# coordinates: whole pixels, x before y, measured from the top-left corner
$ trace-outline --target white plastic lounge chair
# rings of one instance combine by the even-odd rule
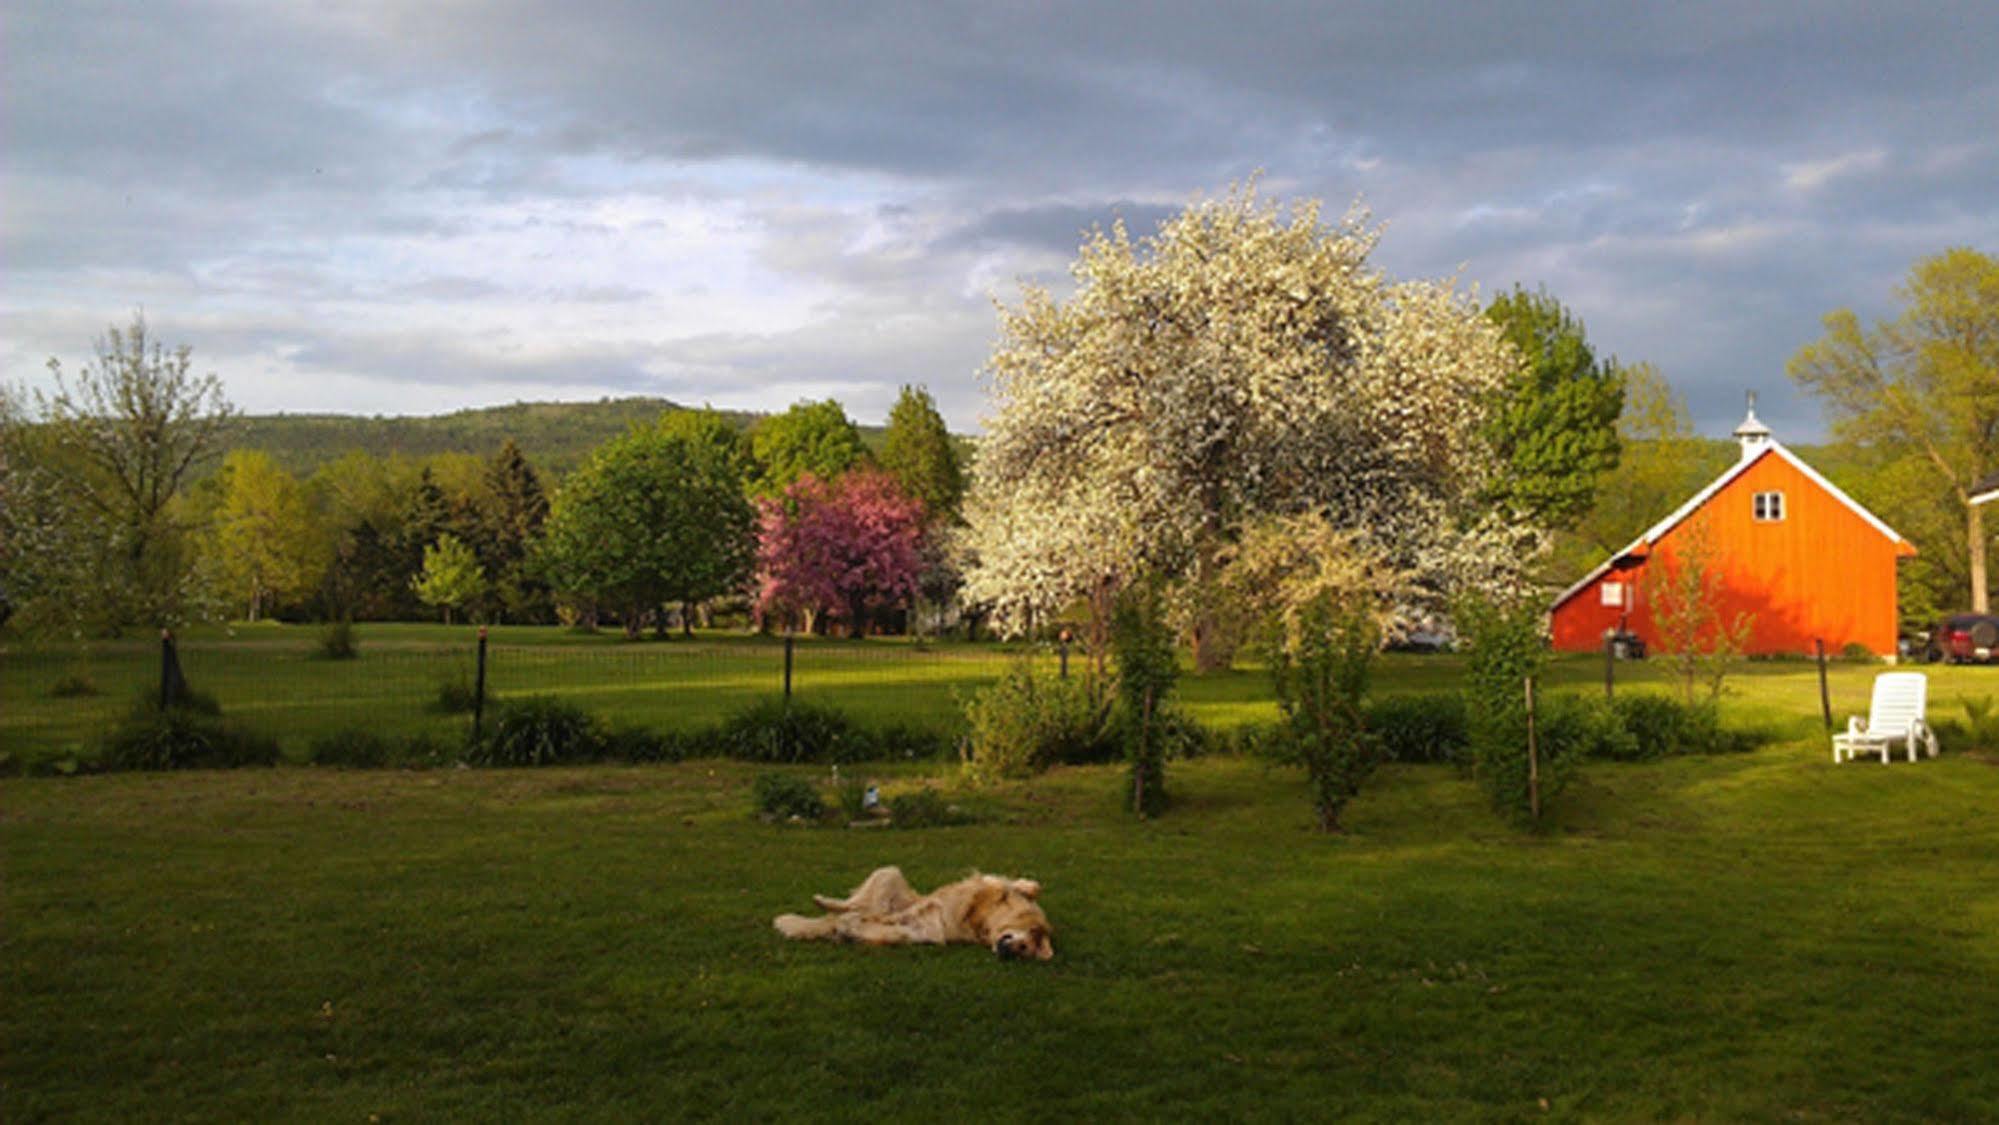
[[[1905,745],[1909,762],[1915,762],[1919,743],[1933,758],[1938,752],[1937,738],[1925,719],[1927,678],[1920,672],[1897,672],[1878,675],[1874,681],[1869,716],[1865,719],[1850,717],[1847,732],[1833,736],[1833,761],[1852,761],[1856,752],[1879,752],[1883,764],[1888,764],[1891,750],[1897,744]]]

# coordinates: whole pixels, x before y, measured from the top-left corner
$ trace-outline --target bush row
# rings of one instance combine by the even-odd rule
[[[794,821],[815,824],[851,823],[864,820],[870,815],[858,798],[864,787],[859,778],[836,783],[836,800],[829,803],[811,781],[793,774],[768,772],[757,775],[752,786],[753,811],[767,821]],[[915,828],[948,826],[971,823],[973,818],[961,809],[948,803],[942,794],[933,789],[925,788],[888,797],[884,807],[886,826],[897,828]]]
[[[1679,755],[1698,755],[1746,752],[1762,741],[1757,732],[1724,727],[1712,705],[1688,705],[1656,694],[1632,693],[1616,697],[1613,703],[1577,696],[1551,696],[1541,699],[1537,715],[1537,741],[1550,756],[1569,755],[1579,759],[1644,761]],[[1425,695],[1391,696],[1372,702],[1365,711],[1368,730],[1379,741],[1385,761],[1466,764],[1469,745],[1467,711],[1463,697],[1451,692]],[[1214,741],[1219,752],[1283,758],[1283,750],[1273,744],[1273,727],[1251,724]]]
[[[338,768],[429,768],[458,764],[504,767],[601,762],[669,762],[692,758],[720,757],[767,763],[828,763],[945,757],[951,749],[948,737],[919,727],[860,727],[836,710],[808,704],[759,703],[707,728],[672,733],[606,724],[574,704],[552,697],[532,697],[499,703],[485,737],[465,743],[426,732],[400,736],[357,727],[317,736],[308,745],[308,762]],[[94,756],[79,754],[22,763],[25,773],[65,774],[110,771],[271,766],[282,758],[276,740],[225,721],[212,697],[192,694],[163,710],[152,696],[138,698],[129,714],[102,740]]]

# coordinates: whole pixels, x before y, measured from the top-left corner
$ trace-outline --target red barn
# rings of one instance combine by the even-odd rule
[[[1854,643],[1882,656],[1895,653],[1898,631],[1896,564],[1917,552],[1913,546],[1779,443],[1754,415],[1753,407],[1734,435],[1743,446],[1740,461],[1561,595],[1550,610],[1553,644],[1560,651],[1601,651],[1606,631],[1624,627],[1655,648],[1662,639],[1651,612],[1654,590],[1697,540],[1704,540],[1718,583],[1718,606],[1723,622],[1743,613],[1755,615],[1746,651],[1755,654],[1811,652],[1817,639],[1832,653]]]

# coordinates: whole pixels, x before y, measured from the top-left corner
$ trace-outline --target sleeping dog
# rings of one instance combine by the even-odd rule
[[[920,896],[895,866],[878,868],[845,899],[815,894],[814,900],[826,913],[816,918],[786,913],[775,918],[772,925],[788,939],[857,942],[874,945],[972,943],[989,946],[1001,959],[1052,959],[1051,927],[1037,900],[1042,887],[1034,880],[976,874]]]

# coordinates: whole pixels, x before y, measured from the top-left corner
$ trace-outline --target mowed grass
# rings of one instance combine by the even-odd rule
[[[0,781],[0,1119],[239,1120],[1142,1118],[1999,1120],[1999,763],[1959,748],[1918,764],[1829,763],[1810,665],[1757,664],[1740,677],[1728,713],[1778,737],[1753,755],[1586,767],[1537,835],[1497,820],[1471,782],[1446,767],[1388,766],[1349,809],[1347,836],[1315,834],[1301,775],[1244,759],[1173,763],[1173,811],[1142,824],[1118,810],[1119,770],[1076,767],[994,790],[964,791],[948,763],[859,767],[889,788],[940,783],[986,819],[970,827],[887,833],[763,825],[747,813],[753,767],[713,762],[532,771],[347,772],[306,769]],[[1043,878],[1059,956],[1048,965],[1005,965],[977,949],[865,949],[784,943],[768,922],[893,861],[926,886],[976,867]],[[872,715],[952,714],[953,674],[879,676],[861,661],[895,650],[869,642],[837,649]],[[1189,710],[1215,725],[1269,716],[1268,688],[1255,670],[1184,681]],[[1380,691],[1449,690],[1460,668],[1454,659],[1390,657]],[[1934,669],[1935,713],[1999,684],[1993,669]],[[602,709],[648,691],[563,677],[556,659],[544,679]],[[1863,708],[1874,668],[1837,666],[1833,690],[1839,715]],[[1553,690],[1600,691],[1600,664],[1558,661]],[[270,680],[301,688],[334,667],[266,659]],[[1619,666],[1625,690],[1658,683],[1656,666]]]
[[[288,754],[301,759],[313,739],[351,729],[462,738],[470,728],[469,715],[442,713],[437,706],[441,686],[471,687],[475,676],[476,628],[392,624],[357,626],[361,654],[353,660],[325,660],[318,655],[319,627],[262,624],[187,630],[178,643],[179,659],[191,687],[215,697],[230,720],[277,738]],[[581,635],[553,627],[497,627],[489,631],[487,688],[493,702],[530,695],[561,696],[613,723],[676,731],[703,727],[784,690],[784,646],[781,638],[718,632],[631,643],[614,634]],[[1053,674],[1059,659],[1049,645],[915,644],[906,639],[832,640],[807,637],[796,642],[792,673],[794,698],[839,708],[864,724],[913,726],[950,732],[962,725],[960,701],[1023,660]],[[157,688],[161,655],[157,638],[89,644],[88,648],[0,645],[0,747],[21,760],[70,753],[88,756],[96,739],[130,709],[136,696]],[[97,688],[95,695],[60,698],[54,690],[61,679],[80,675]]]
[[[473,683],[476,628],[399,624],[361,625],[359,659],[335,662],[318,658],[319,627],[266,624],[188,630],[180,643],[181,662],[191,686],[216,697],[229,719],[276,738],[293,760],[302,760],[313,739],[357,728],[392,734],[429,733],[448,743],[469,732],[470,717],[437,710],[440,686]],[[489,635],[488,689],[493,701],[536,694],[561,696],[614,723],[668,730],[698,729],[783,690],[784,666],[782,639],[716,631],[685,639],[627,641],[615,634],[580,635],[554,627],[494,627]],[[954,734],[963,730],[962,701],[1023,660],[1052,675],[1059,662],[1053,646],[913,642],[899,637],[852,641],[800,638],[794,653],[794,697],[838,708],[863,724],[913,726]],[[148,638],[70,646],[0,645],[0,750],[17,762],[67,754],[88,757],[96,740],[159,680],[159,642]],[[1724,708],[1731,720],[1795,738],[1821,727],[1816,671],[1802,661],[1742,664]],[[1232,672],[1183,677],[1178,692],[1182,707],[1215,730],[1277,718],[1268,673],[1247,662]],[[1375,678],[1378,693],[1456,691],[1463,666],[1457,657],[1388,654]],[[1942,718],[1961,716],[1961,700],[1999,695],[1999,668],[1931,667],[1933,712]],[[1865,709],[1876,666],[1834,663],[1830,687],[1837,720]],[[1602,661],[1591,657],[1560,657],[1547,674],[1548,691],[1601,692]],[[1668,690],[1669,666],[1658,660],[1616,666],[1617,682],[1626,690]],[[61,679],[78,673],[99,689],[94,696],[58,698],[53,691]],[[1083,674],[1087,659],[1079,650],[1071,654],[1072,674]]]
[[[0,997],[4,1118],[193,1120],[1149,1118],[1992,1120],[1999,1112],[1999,821],[1999,768],[1961,754],[1911,767],[1835,766],[1797,743],[1735,758],[1589,768],[1545,835],[1523,835],[1495,821],[1472,786],[1445,767],[1388,767],[1352,808],[1347,837],[1314,834],[1299,776],[1238,759],[1176,764],[1174,811],[1143,825],[1117,811],[1113,768],[1072,769],[974,797],[994,820],[967,828],[878,833],[768,826],[745,815],[750,768],[714,763],[523,772],[345,773],[301,769],[5,782]],[[975,949],[865,949],[784,943],[768,920],[890,861],[927,886],[975,867],[1040,876],[1059,935],[1054,963],[1011,966]],[[892,787],[917,782],[900,766],[883,775]]]

